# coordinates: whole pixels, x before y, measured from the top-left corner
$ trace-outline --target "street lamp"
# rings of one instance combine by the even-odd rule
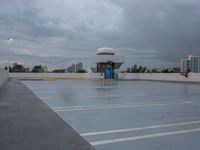
[[[12,38],[8,38],[8,74],[10,71],[9,63],[10,55],[10,45],[13,40]]]

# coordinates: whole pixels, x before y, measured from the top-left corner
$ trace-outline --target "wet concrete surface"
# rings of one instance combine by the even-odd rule
[[[200,91],[200,84],[180,83],[175,83],[143,81],[72,81],[68,81],[24,81],[24,83],[63,119],[68,123],[89,142],[98,150],[116,150],[120,149],[127,150],[131,149],[146,150],[175,150],[179,149],[188,150],[200,150]]]
[[[30,90],[21,82],[15,79],[9,79],[3,86],[0,90],[0,150],[82,150],[95,149],[85,140],[72,128],[53,111],[43,102]]]

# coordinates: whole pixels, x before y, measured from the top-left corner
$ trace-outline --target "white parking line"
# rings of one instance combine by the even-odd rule
[[[60,109],[52,109],[57,112],[66,111],[77,111],[92,110],[107,109],[111,109],[124,108],[139,107],[147,107],[158,106],[162,106],[175,105],[190,104],[186,102],[174,102],[172,103],[158,103],[142,104],[138,104],[122,105],[123,104],[119,105],[110,105],[100,106],[84,107],[76,108],[72,107]]]
[[[112,106],[117,106],[121,105],[123,104],[115,104],[109,105],[110,104],[106,105],[87,105],[77,106],[63,107],[52,107],[53,110],[60,109],[65,109],[78,108],[82,108],[95,107],[99,107]],[[132,103],[123,103],[124,106],[125,105],[134,104]]]
[[[130,105],[142,105],[146,104],[144,105],[149,104],[158,104],[163,103],[161,104],[170,103],[188,103],[188,101],[165,101],[157,102],[149,101],[151,102],[139,103],[121,103],[113,104],[95,105],[84,105],[78,106],[80,105],[74,106],[68,106],[56,107],[52,107],[53,110],[62,109],[67,109],[76,108],[80,108],[95,107],[100,107],[115,106]]]
[[[195,129],[181,130],[177,131],[165,132],[153,134],[145,135],[137,136],[122,138],[120,138],[108,140],[95,141],[89,143],[94,146],[103,145],[115,143],[130,141],[139,140],[153,138],[167,136],[182,134],[189,133],[200,132],[200,128],[193,128]]]
[[[144,127],[130,128],[123,129],[113,130],[107,130],[105,131],[91,132],[79,134],[82,136],[86,136],[84,137],[88,136],[99,135],[106,134],[119,133],[123,132],[136,131],[148,129],[164,128],[169,127],[181,126],[185,125],[198,124],[200,123],[200,121],[192,121],[188,122],[175,123],[167,124],[160,125],[148,126]]]

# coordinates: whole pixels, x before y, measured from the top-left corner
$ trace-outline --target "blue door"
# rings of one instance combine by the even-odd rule
[[[111,79],[112,77],[112,67],[111,66],[107,66],[106,69],[105,78],[107,79]]]

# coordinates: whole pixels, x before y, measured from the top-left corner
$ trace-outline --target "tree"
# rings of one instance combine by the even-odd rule
[[[163,69],[162,68],[161,73],[168,73],[168,69]]]
[[[5,65],[4,70],[8,70],[8,67],[6,66]]]
[[[79,71],[78,69],[78,73],[86,73],[88,72],[84,69],[80,69]]]
[[[135,64],[132,68],[131,66],[130,72],[135,73],[142,73],[146,72],[147,68],[142,66],[138,66]],[[127,68],[127,73],[129,70],[129,68]]]
[[[25,72],[25,67],[23,65],[16,63],[14,63],[12,68],[10,68],[10,72]]]
[[[164,73],[173,73],[173,70],[172,70],[168,68],[164,69],[162,69],[161,72]]]
[[[135,65],[131,68],[131,72],[136,73],[138,72],[138,69],[136,64],[133,64]]]
[[[33,67],[31,71],[32,72],[37,73],[44,72],[44,70],[42,66],[41,65],[37,65]]]
[[[147,68],[148,67],[143,67],[141,72],[144,73],[146,72]]]
[[[132,66],[134,67],[128,68],[127,67],[127,72],[129,68],[129,72],[131,72],[135,73],[137,69],[137,65]]]
[[[127,68],[126,72],[129,73],[131,72],[131,68]]]
[[[153,68],[151,72],[154,73],[158,73],[160,72],[156,69],[158,68]]]
[[[51,71],[53,72],[51,73],[64,73],[65,71],[65,69],[56,69]]]
[[[138,71],[138,73],[141,73],[143,68],[142,66],[139,66]]]

